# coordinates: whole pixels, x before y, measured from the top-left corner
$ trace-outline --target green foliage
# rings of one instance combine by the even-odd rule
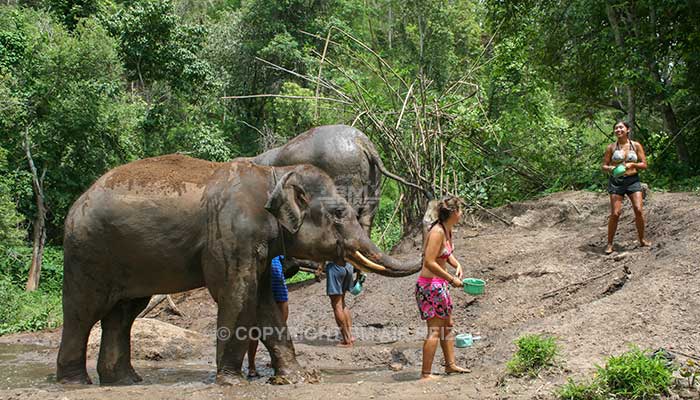
[[[371,239],[382,250],[387,251],[394,247],[400,240],[403,232],[401,223],[398,212],[391,218],[396,208],[400,194],[396,181],[385,181],[377,212],[374,219],[371,234]]]
[[[27,292],[14,284],[4,276],[0,274],[0,335],[24,331],[34,331],[61,326],[62,320],[61,293],[48,293],[41,291]]]
[[[648,356],[638,348],[632,348],[631,350],[618,356],[613,356],[608,359],[604,367],[597,367],[597,378],[609,393],[619,397],[633,399],[649,399],[667,393],[673,381],[672,371],[666,364],[667,360],[660,355]]]
[[[294,137],[299,133],[307,130],[313,126],[314,116],[313,117],[314,101],[310,99],[306,100],[293,99],[289,98],[275,98],[272,103],[270,112],[273,123],[273,130],[285,141]],[[293,96],[314,97],[314,92],[309,89],[304,88],[293,82],[285,82],[281,87],[280,95],[289,96]]]
[[[14,203],[12,200],[12,187],[15,182],[9,174],[7,174],[6,151],[0,146],[0,248],[18,244],[23,236],[22,230],[20,230],[19,225],[22,220],[22,216],[17,211]]]
[[[557,390],[557,395],[560,400],[606,400],[607,398],[603,389],[595,382],[585,383],[587,382],[582,382],[578,383],[569,378],[566,384]]]
[[[105,21],[112,35],[118,38],[126,69],[131,80],[140,82],[142,85],[162,80],[167,81],[173,88],[192,90],[206,84],[210,74],[209,64],[198,56],[199,50],[206,37],[206,30],[203,25],[192,25],[181,22],[174,9],[173,2],[169,0],[148,0],[133,3],[128,7],[119,10]]]
[[[27,293],[24,289],[28,275],[28,271],[31,261],[32,247],[18,246],[12,247],[0,246],[0,335],[23,331],[32,331],[58,327],[62,322],[62,314],[61,299],[63,276],[63,253],[61,248],[48,246],[45,250],[39,290]]]
[[[554,338],[541,335],[531,334],[519,337],[515,342],[518,348],[512,359],[507,362],[507,369],[510,374],[517,377],[527,375],[534,377],[544,368],[553,365],[554,359],[558,353],[558,349]]]
[[[637,347],[632,347],[629,351],[617,356],[613,356],[608,358],[604,367],[597,366],[597,372],[593,381],[589,383],[577,383],[569,378],[566,384],[557,390],[558,397],[562,400],[583,400],[626,399],[636,400],[657,398],[662,395],[668,394],[674,379],[672,367],[662,353],[648,355]],[[680,375],[684,376],[682,370]]]
[[[32,256],[32,248],[27,246],[8,246],[6,247],[0,247],[0,275],[8,279],[14,286],[24,288],[27,280],[29,268]],[[63,277],[63,252],[61,247],[47,246],[44,251],[39,290],[46,293],[60,294],[62,289]]]

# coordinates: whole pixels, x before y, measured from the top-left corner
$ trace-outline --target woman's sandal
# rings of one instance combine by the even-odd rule
[[[437,379],[438,377],[437,375],[433,375],[432,372],[432,371],[425,372],[427,371],[421,371],[420,381],[428,381]]]
[[[249,369],[247,376],[250,379],[258,378],[262,376],[254,369]]]
[[[445,366],[445,373],[449,375],[450,374],[462,374],[471,373],[471,369],[465,368],[460,367],[453,363],[454,364],[449,364]]]

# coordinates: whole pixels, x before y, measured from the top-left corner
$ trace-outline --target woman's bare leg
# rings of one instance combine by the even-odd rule
[[[444,320],[437,317],[434,317],[427,320],[427,331],[426,338],[423,345],[423,354],[421,376],[421,380],[433,378],[432,371],[432,366],[436,350],[440,339],[440,335],[445,323]]]
[[[629,198],[632,204],[635,215],[635,222],[638,235],[639,242],[642,247],[651,245],[651,242],[645,239],[645,217],[643,211],[643,196],[642,192],[636,192],[628,195]]]
[[[613,252],[613,241],[617,228],[619,219],[621,214],[622,206],[623,196],[615,194],[610,194],[610,213],[608,223],[607,248],[606,246],[605,254],[609,254]]]

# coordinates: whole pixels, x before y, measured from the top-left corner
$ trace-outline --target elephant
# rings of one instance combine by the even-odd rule
[[[293,344],[272,295],[269,267],[272,258],[283,253],[302,259],[348,261],[362,268],[387,276],[406,276],[419,271],[420,263],[401,263],[379,250],[371,241],[358,222],[354,210],[339,193],[331,178],[319,168],[306,164],[282,167],[261,166],[245,161],[214,163],[177,154],[139,160],[110,170],[97,180],[71,207],[65,221],[63,303],[64,324],[57,361],[57,381],[65,383],[91,383],[86,368],[86,345],[91,328],[97,321],[101,322],[102,333],[97,365],[100,383],[127,384],[141,381],[130,361],[130,332],[134,319],[147,305],[152,295],[179,292],[205,286],[217,304],[217,342],[216,349],[217,383],[236,383],[241,375],[242,362],[248,346],[246,330],[254,326],[273,327],[278,334],[260,338],[271,354],[275,375],[299,377],[305,373],[296,360]]]
[[[299,164],[311,164],[321,169],[331,177],[342,194],[355,210],[360,224],[369,236],[374,217],[378,207],[380,195],[382,174],[421,191],[430,199],[432,194],[419,186],[404,179],[386,170],[373,144],[365,134],[352,126],[342,125],[324,125],[307,130],[280,147],[271,149],[255,157],[241,158],[260,165],[277,166],[285,166]]]

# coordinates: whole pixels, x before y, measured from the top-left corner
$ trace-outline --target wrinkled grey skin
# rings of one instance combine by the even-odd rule
[[[378,208],[381,191],[381,174],[385,175],[422,191],[431,196],[423,189],[386,170],[373,144],[365,134],[353,127],[345,125],[329,125],[313,128],[297,136],[282,146],[270,150],[255,157],[245,159],[260,165],[277,166],[284,166],[300,164],[311,164],[323,170],[333,179],[340,192],[353,207],[362,226],[369,236],[374,216]]]
[[[64,324],[57,364],[57,380],[66,383],[91,383],[86,368],[86,346],[90,330],[97,321],[101,321],[102,335],[97,367],[101,383],[131,383],[141,381],[130,363],[130,330],[136,316],[145,308],[153,294],[178,292],[206,286],[218,306],[217,327],[232,334],[227,338],[217,337],[217,382],[228,383],[240,376],[248,341],[235,335],[238,329],[258,325],[287,330],[273,298],[268,268],[272,258],[282,252],[282,239],[290,256],[317,261],[346,259],[373,269],[355,255],[357,250],[374,263],[378,273],[389,276],[403,276],[418,272],[420,264],[405,266],[384,254],[371,242],[358,222],[353,210],[338,193],[331,179],[318,168],[308,165],[274,168],[239,162],[215,164],[178,155],[171,155],[131,163],[111,170],[102,177],[75,202],[65,221],[63,306]],[[262,340],[270,352],[276,375],[300,374],[291,339],[284,335],[270,335]],[[127,172],[139,178],[122,179]]]

